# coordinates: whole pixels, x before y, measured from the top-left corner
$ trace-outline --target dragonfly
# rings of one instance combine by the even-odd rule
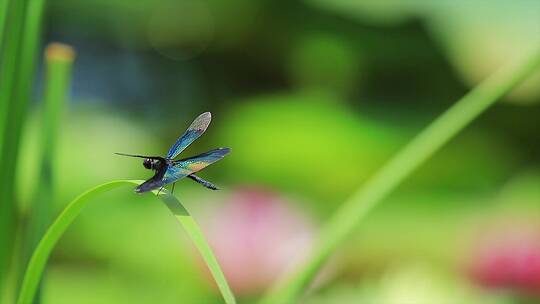
[[[211,112],[206,112],[199,115],[191,124],[188,128],[177,140],[169,150],[166,157],[156,156],[149,156],[121,153],[114,153],[118,155],[139,158],[144,158],[143,165],[146,169],[152,170],[156,173],[149,179],[135,188],[135,192],[142,193],[154,190],[159,189],[158,194],[168,184],[173,184],[172,192],[174,192],[174,186],[177,181],[186,177],[196,182],[209,189],[218,190],[215,185],[199,177],[195,173],[220,160],[230,152],[231,148],[219,148],[191,157],[175,160],[175,158],[206,131],[211,121]]]

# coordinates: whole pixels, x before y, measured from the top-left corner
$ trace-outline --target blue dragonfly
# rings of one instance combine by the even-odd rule
[[[175,160],[175,158],[206,131],[211,121],[211,112],[205,112],[197,117],[183,134],[173,145],[168,152],[166,157],[137,155],[121,153],[115,153],[124,156],[143,158],[143,166],[147,169],[155,171],[154,176],[135,188],[135,192],[142,193],[158,189],[161,191],[164,186],[172,183],[173,187],[172,191],[174,191],[174,186],[177,181],[186,177],[191,179],[207,188],[214,190],[219,190],[215,185],[193,174],[216,162],[221,159],[230,152],[230,148],[218,148],[201,154],[196,156]]]

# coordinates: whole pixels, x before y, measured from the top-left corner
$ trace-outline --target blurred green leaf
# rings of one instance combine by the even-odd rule
[[[359,188],[340,208],[321,231],[320,242],[311,257],[295,276],[284,281],[279,282],[273,290],[263,299],[262,303],[272,303],[276,301],[283,303],[293,303],[313,279],[316,274],[336,248],[350,236],[363,218],[430,157],[482,113],[486,110],[505,94],[523,81],[540,67],[540,47],[517,63],[512,61],[492,75],[463,97],[425,128],[379,170],[364,186]]]
[[[272,184],[286,191],[302,192],[317,199],[325,200],[346,195],[367,177],[398,145],[402,141],[399,130],[394,130],[368,118],[352,112],[333,98],[322,95],[278,95],[255,98],[230,109],[224,120],[229,123],[219,127],[221,140],[235,150],[224,164],[231,179],[241,183],[255,183]],[[326,205],[321,208],[328,210],[334,207]]]
[[[382,1],[372,0],[365,1],[345,0],[306,0],[311,4],[324,10],[336,11],[344,15],[354,17],[365,22],[383,25],[400,23],[415,18],[421,18],[426,21],[427,28],[444,48],[446,54],[466,82],[471,85],[477,83],[494,72],[496,68],[511,58],[520,58],[535,48],[540,42],[540,2],[524,0],[514,1],[497,0],[488,2],[484,1],[451,0],[433,1],[408,0],[404,1],[396,0],[386,0]],[[540,71],[532,75],[529,79],[515,89],[510,95],[510,100],[521,103],[538,102],[540,95]]]
[[[388,268],[382,276],[366,276],[359,283],[337,285],[324,291],[316,293],[307,297],[302,302],[308,304],[329,304],[372,303],[397,304],[412,303],[416,304],[433,303],[494,304],[511,304],[516,302],[507,294],[487,294],[467,284],[467,282],[454,273],[438,265],[405,261]]]
[[[324,214],[336,207],[326,202],[342,200],[380,166],[398,146],[410,138],[420,117],[405,113],[393,122],[384,116],[369,115],[370,109],[355,111],[335,97],[322,94],[284,94],[251,98],[238,105],[231,107],[218,129],[220,140],[233,148],[235,152],[229,156],[228,161],[220,165],[225,166],[228,180],[240,183],[259,183],[276,187],[285,191],[305,195],[320,205],[309,205]],[[505,145],[502,140],[496,140],[483,130],[471,130],[456,138],[453,145],[436,154],[405,183],[407,191],[421,191],[434,188],[446,190],[475,191],[490,189],[501,184],[516,167],[518,156],[511,145]],[[470,171],[477,172],[471,176]]]
[[[353,89],[357,89],[361,83],[360,78],[362,72],[364,72],[360,61],[362,57],[347,41],[332,35],[324,34],[313,34],[298,41],[289,58],[289,64],[290,74],[295,84],[301,89],[306,89],[319,91],[322,90],[329,94],[348,95]]]

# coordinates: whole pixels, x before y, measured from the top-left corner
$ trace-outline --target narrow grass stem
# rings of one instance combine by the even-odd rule
[[[54,43],[47,46],[45,53],[46,72],[45,83],[45,95],[41,120],[41,149],[39,150],[40,166],[38,190],[33,202],[30,212],[31,213],[29,225],[28,249],[27,258],[29,258],[31,252],[50,223],[50,219],[52,215],[51,204],[55,201],[54,176],[53,168],[54,167],[58,134],[65,101],[69,89],[71,78],[71,69],[74,58],[74,51],[70,46]]]
[[[0,50],[2,50],[4,36],[4,32],[6,27],[6,19],[10,0],[0,0]]]
[[[26,265],[30,257],[32,252],[52,219],[53,212],[52,207],[53,203],[56,199],[55,178],[55,161],[57,142],[66,97],[69,90],[71,79],[71,69],[74,58],[74,50],[69,46],[57,43],[52,43],[47,46],[45,50],[45,63],[46,67],[45,88],[45,96],[41,114],[41,145],[38,151],[40,161],[39,168],[39,183],[37,187],[37,192],[32,201],[28,223],[23,244],[22,265]]]
[[[35,56],[37,52],[43,6],[43,0],[22,0],[18,1],[10,1],[9,6],[8,21],[6,25],[6,44],[3,50],[0,67],[0,127],[0,163],[2,163],[2,170],[0,170],[0,195],[0,269],[7,269],[9,265],[10,254],[13,248],[13,240],[15,221],[15,198],[14,185],[16,168],[21,132],[26,113],[32,83],[34,78]],[[0,286],[2,286],[4,273],[0,273]]]
[[[120,180],[106,183],[95,187],[83,193],[74,199],[61,213],[49,228],[37,246],[31,258],[26,271],[18,299],[17,304],[31,304],[33,300],[48,259],[56,243],[70,225],[81,212],[83,208],[96,196],[102,193],[121,187],[128,185],[139,185],[141,181]],[[198,225],[181,203],[172,195],[166,191],[163,191],[157,196],[169,209],[184,228],[201,254],[215,279],[218,287],[224,298],[226,304],[235,304],[235,299],[232,293],[217,261],[205,239]]]
[[[19,1],[8,1],[4,2],[5,10],[5,15],[2,45],[0,56],[0,146],[0,161],[2,158],[3,148],[5,144],[5,140],[7,124],[8,112],[13,96],[18,66],[20,51],[24,22],[24,14],[27,0],[21,0]]]
[[[361,188],[349,198],[323,228],[317,246],[314,250],[312,255],[305,265],[291,277],[279,282],[261,302],[266,304],[275,303],[279,304],[294,303],[309,284],[323,264],[339,245],[343,243],[363,218],[407,177],[459,132],[506,93],[527,78],[533,72],[540,68],[540,51],[537,51],[524,62],[509,65],[487,79],[471,91],[435,120],[421,132],[383,167]]]

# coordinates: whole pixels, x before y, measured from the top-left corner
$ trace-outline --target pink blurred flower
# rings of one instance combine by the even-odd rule
[[[511,289],[520,292],[540,295],[540,227],[537,223],[522,221],[511,221],[511,222],[500,224],[490,229],[479,238],[474,246],[473,256],[469,268],[473,280],[488,288],[498,288]]]
[[[314,232],[313,225],[305,214],[295,209],[289,201],[282,196],[274,192],[257,188],[246,188],[236,190],[220,209],[212,211],[206,226],[206,231],[211,245],[233,290],[239,295],[251,295],[261,292],[270,286],[273,282],[305,257],[312,245]]]

